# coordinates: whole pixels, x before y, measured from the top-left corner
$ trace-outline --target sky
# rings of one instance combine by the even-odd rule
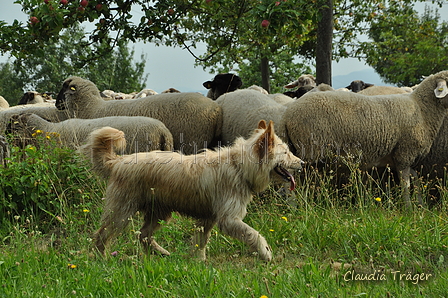
[[[193,56],[187,51],[180,48],[157,46],[151,43],[137,42],[134,46],[136,61],[140,61],[141,54],[146,55],[146,62],[145,73],[150,73],[146,82],[146,87],[154,90],[160,93],[162,91],[172,87],[184,92],[195,91],[206,93],[202,83],[213,78],[215,74],[211,74],[199,67],[195,67]],[[359,79],[377,85],[386,85],[374,70],[363,62],[353,58],[348,58],[332,63],[332,70],[333,74],[332,79],[334,88],[340,88],[349,85],[351,81]],[[4,20],[8,23],[12,23],[14,19],[24,22],[29,18],[21,11],[21,5],[14,3],[14,0],[2,0],[2,8],[0,11],[0,20]],[[445,2],[439,13],[443,19],[448,20],[448,2]],[[425,4],[419,2],[416,6],[418,11],[423,11]],[[0,56],[0,62],[6,62],[8,57]],[[198,49],[197,55],[202,54],[201,49]],[[140,14],[137,10],[135,13]]]

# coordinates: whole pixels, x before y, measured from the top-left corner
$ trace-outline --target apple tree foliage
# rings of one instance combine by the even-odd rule
[[[84,31],[78,24],[62,31],[60,38],[56,41],[43,45],[44,56],[30,55],[26,58],[17,59],[13,62],[0,64],[0,93],[13,105],[17,104],[24,91],[33,90],[40,92],[46,92],[57,93],[66,78],[73,75],[81,76],[94,82],[100,90],[111,89],[115,91],[128,93],[144,89],[147,76],[144,75],[145,60],[143,55],[138,63],[134,61],[134,51],[129,49],[127,42],[119,42],[116,48],[112,51],[106,51],[101,59],[96,59],[87,63],[83,58],[86,52],[91,52],[95,48],[105,46],[98,43],[92,45],[86,44]]]
[[[279,86],[293,79],[313,63],[316,55],[316,40],[318,24],[329,21],[319,13],[320,8],[331,1],[319,0],[125,0],[20,0],[23,10],[31,17],[26,25],[19,22],[11,24],[0,23],[0,51],[7,51],[18,57],[24,57],[30,54],[44,56],[41,44],[52,42],[58,39],[63,28],[68,28],[77,23],[89,22],[94,25],[94,29],[88,33],[88,43],[101,42],[104,46],[80,55],[86,60],[102,56],[104,52],[113,49],[122,40],[133,42],[139,40],[172,46],[179,46],[188,50],[196,57],[197,64],[213,72],[228,70],[236,70],[253,75],[260,73],[259,77],[271,77],[277,71],[285,76],[274,86]],[[359,37],[369,32],[370,25],[375,23],[377,18],[383,16],[389,2],[391,6],[412,3],[417,0],[333,0],[333,60],[345,57],[358,57],[356,52],[360,45]],[[243,77],[246,86],[254,81]]]

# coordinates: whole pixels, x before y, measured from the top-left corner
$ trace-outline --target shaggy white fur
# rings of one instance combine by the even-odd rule
[[[187,156],[174,152],[159,152],[155,151],[122,156],[115,155],[113,149],[125,146],[124,132],[108,127],[92,132],[89,142],[83,147],[83,151],[90,156],[95,171],[108,180],[104,212],[102,218],[102,225],[95,235],[96,246],[100,252],[104,253],[105,247],[110,238],[122,231],[127,224],[129,218],[138,211],[142,212],[145,221],[140,235],[143,245],[147,248],[151,247],[163,254],[170,254],[160,246],[151,236],[160,226],[160,222],[169,220],[173,211],[196,218],[197,226],[194,244],[200,259],[205,260],[205,249],[213,227],[216,223],[222,232],[248,244],[251,250],[257,251],[261,259],[269,262],[272,258],[272,252],[264,237],[257,231],[242,221],[246,214],[246,207],[251,200],[253,193],[262,191],[267,188],[272,178],[288,180],[293,190],[295,186],[294,178],[287,169],[300,170],[303,162],[291,153],[288,148],[275,133],[272,121],[267,127],[264,119],[249,139],[238,138],[231,147],[222,147],[218,151],[206,150],[200,154]]]

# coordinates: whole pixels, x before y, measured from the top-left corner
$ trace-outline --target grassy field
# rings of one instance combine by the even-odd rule
[[[172,253],[167,258],[156,254],[146,255],[137,241],[141,218],[136,214],[126,231],[110,247],[106,257],[99,257],[93,249],[91,236],[99,224],[105,185],[91,174],[84,162],[69,150],[55,150],[51,143],[29,146],[22,150],[14,148],[10,162],[6,168],[0,167],[1,202],[0,251],[0,297],[270,297],[448,297],[448,222],[445,186],[440,189],[442,196],[439,204],[407,211],[400,207],[396,189],[390,186],[387,179],[381,192],[375,179],[361,183],[361,172],[354,170],[347,184],[340,188],[333,187],[331,174],[316,177],[304,176],[292,196],[287,198],[274,188],[254,197],[245,221],[264,235],[273,249],[274,257],[273,262],[265,263],[249,252],[246,246],[214,229],[208,248],[206,262],[200,262],[191,255],[192,220],[177,215],[156,234],[157,241]],[[422,180],[420,186],[424,192],[432,185]]]

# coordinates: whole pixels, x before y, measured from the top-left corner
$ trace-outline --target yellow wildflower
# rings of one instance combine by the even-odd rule
[[[381,202],[381,198],[379,197],[378,197],[374,199],[378,202]]]
[[[68,264],[68,268],[71,269],[75,269],[77,266],[74,264]]]
[[[263,296],[260,296],[260,298],[267,298],[269,297],[265,295],[261,295]]]
[[[86,213],[91,212],[87,209],[83,209],[83,212]]]
[[[287,222],[288,221],[287,217],[283,216],[284,217],[280,217]]]
[[[274,232],[274,230],[272,229],[268,230],[271,232]]]

